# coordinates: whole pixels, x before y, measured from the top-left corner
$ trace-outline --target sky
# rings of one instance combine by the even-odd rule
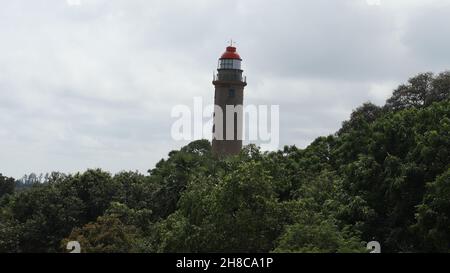
[[[450,68],[450,1],[446,0],[216,0],[0,0],[0,173],[17,178],[25,174],[57,171],[71,173],[93,168],[100,168],[115,173],[125,170],[137,170],[144,173],[170,152],[187,144],[171,138],[171,126],[175,121],[170,112],[177,105],[193,106],[193,97],[201,97],[206,105],[213,102],[214,88],[211,82],[217,61],[231,38],[236,42],[248,83],[245,92],[245,104],[280,105],[280,146],[293,145],[304,148],[316,138],[336,132],[354,109],[368,101],[382,105],[396,87],[420,72],[442,72]]]

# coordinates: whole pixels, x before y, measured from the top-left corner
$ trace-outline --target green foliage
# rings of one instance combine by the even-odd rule
[[[179,151],[172,151],[169,155],[169,159],[165,160],[162,160],[157,164],[155,169],[149,171],[152,181],[159,186],[158,190],[155,193],[155,207],[153,208],[156,217],[163,219],[172,213],[175,212],[178,201],[188,182],[190,175],[212,168],[213,162],[211,155],[211,147],[209,142],[205,140],[200,140],[191,143]]]
[[[223,172],[216,177],[211,175],[198,175],[192,178],[182,196],[179,203],[179,210],[158,225],[162,235],[160,239],[163,243],[159,251],[180,252],[266,252],[272,249],[273,240],[277,237],[280,228],[277,221],[275,196],[271,184],[271,178],[263,168],[262,164],[252,160],[241,162],[231,160],[224,163],[227,172]]]
[[[383,113],[383,109],[371,103],[365,103],[354,111],[353,112],[349,121],[343,121],[342,128],[338,131],[338,135],[342,135],[344,133],[352,131],[350,130],[361,131],[366,130],[368,126],[379,118]]]
[[[83,210],[84,206],[81,200],[72,194],[65,192],[53,185],[42,185],[20,193],[11,197],[8,201],[8,207],[4,209],[6,214],[10,215],[9,223],[16,223],[18,232],[20,235],[17,243],[21,252],[54,252],[59,244],[60,240],[76,226],[83,217]],[[5,231],[1,229],[0,233]]]
[[[335,223],[329,220],[324,220],[313,224],[297,223],[287,227],[285,233],[280,237],[278,245],[274,252],[285,253],[363,253],[366,251],[363,243],[358,237],[352,235],[345,231],[340,231]]]
[[[110,213],[118,213],[110,203],[122,201],[126,202],[131,197],[131,201],[127,203],[132,206],[131,211],[137,215],[132,215],[134,223],[147,227],[149,215],[152,211],[146,208],[146,204],[141,202],[147,193],[144,189],[143,182],[139,180],[140,176],[130,173],[122,173],[113,178],[110,174],[99,170],[89,170],[84,173],[71,176],[53,173],[45,184],[37,184],[29,189],[18,192],[12,196],[3,200],[1,204],[2,214],[0,214],[0,221],[5,227],[0,229],[0,238],[17,238],[14,244],[0,241],[0,250],[4,244],[4,252],[56,252],[60,250],[60,241],[69,235],[74,228],[81,227],[89,222],[94,221],[100,216],[104,215],[111,206]],[[132,184],[132,188],[128,188],[124,180]],[[12,229],[16,233],[9,235]],[[136,194],[132,195],[133,189]]]
[[[351,131],[342,135],[338,141],[342,146],[336,149],[340,156],[340,173],[343,179],[344,191],[355,199],[360,199],[364,205],[363,209],[371,214],[369,218],[360,213],[347,213],[343,220],[352,225],[363,223],[361,229],[363,236],[374,237],[383,242],[383,249],[390,251],[418,251],[416,234],[412,232],[410,228],[415,222],[416,206],[422,202],[425,191],[425,185],[427,181],[432,181],[448,168],[450,140],[449,133],[449,124],[450,104],[448,100],[419,109],[413,108],[397,112],[386,113],[370,125],[363,133]],[[358,142],[357,146],[348,144]]]
[[[417,223],[413,228],[418,232],[424,245],[424,250],[428,251],[445,252],[450,252],[450,233],[449,235],[450,224],[450,168],[445,173],[440,176],[434,181],[428,184],[427,185],[427,190],[422,204],[418,206]]]
[[[435,76],[431,73],[423,73],[409,79],[408,84],[401,85],[394,92],[392,97],[387,101],[386,106],[387,109],[395,111],[413,107],[417,108],[431,105],[432,103],[450,99],[450,72],[447,71]]]
[[[262,152],[254,145],[246,146],[238,156],[216,159],[211,154],[211,144],[205,140],[195,141],[177,151],[170,152],[168,158],[162,160],[146,175],[135,172],[122,172],[114,176],[101,170],[91,170],[73,175],[54,173],[45,176],[29,175],[18,182],[0,175],[0,252],[65,252],[66,242],[74,240],[80,241],[83,252],[365,252],[364,242],[375,240],[381,243],[384,252],[450,252],[450,72],[445,72],[435,76],[429,73],[411,78],[408,83],[399,87],[383,108],[367,103],[356,109],[335,135],[318,138],[303,150],[290,145],[279,151]]]
[[[2,207],[0,207],[0,253],[11,252],[15,252],[17,253],[22,251],[19,244],[20,238],[21,224],[15,220],[13,216],[9,210]]]
[[[98,170],[89,170],[82,174],[77,174],[65,181],[69,184],[67,187],[75,191],[75,195],[83,202],[86,208],[84,222],[95,220],[98,216],[102,215],[112,201],[119,201],[120,185],[117,180],[114,180],[109,173]]]
[[[61,248],[64,249],[69,241],[77,241],[81,244],[81,253],[121,253],[140,252],[136,245],[137,237],[137,233],[134,227],[125,225],[117,218],[110,216],[103,216],[98,218],[96,222],[90,223],[80,228],[75,228],[68,238],[62,241]]]
[[[0,198],[7,194],[11,194],[14,192],[15,186],[15,181],[13,178],[9,178],[5,177],[0,173]]]

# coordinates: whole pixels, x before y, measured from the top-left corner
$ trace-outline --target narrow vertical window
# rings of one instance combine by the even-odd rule
[[[235,96],[235,89],[229,89],[229,98],[234,98]]]

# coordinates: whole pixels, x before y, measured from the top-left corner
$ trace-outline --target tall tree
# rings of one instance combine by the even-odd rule
[[[9,178],[4,176],[1,174],[0,175],[0,198],[5,195],[7,194],[11,194],[14,192],[15,186],[15,181],[13,178]]]

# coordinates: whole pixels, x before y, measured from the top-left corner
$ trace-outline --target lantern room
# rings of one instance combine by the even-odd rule
[[[241,70],[241,64],[242,60],[240,56],[236,51],[236,47],[232,46],[228,46],[226,49],[226,52],[222,54],[221,58],[219,60],[218,68],[219,70],[226,69],[237,70]]]

